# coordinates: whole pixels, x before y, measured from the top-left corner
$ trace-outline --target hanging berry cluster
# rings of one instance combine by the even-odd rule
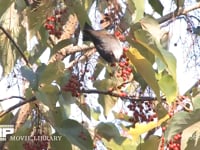
[[[129,58],[126,55],[127,50],[128,52],[128,47],[124,47],[123,50],[123,54],[119,63],[118,64],[119,68],[116,73],[116,77],[119,78],[121,77],[123,80],[124,81],[128,81],[130,78],[131,73],[132,75],[132,68],[129,62]],[[122,42],[124,42],[126,40],[125,36],[118,31],[115,31],[114,35]],[[111,64],[112,67],[114,67],[117,65],[115,64]]]
[[[71,92],[72,96],[76,97],[80,96],[80,87],[82,86],[77,75],[73,74],[72,76],[71,74],[71,77],[67,83],[62,89],[63,91],[67,92]]]
[[[132,100],[131,104],[130,104],[127,106],[130,112],[131,111],[132,113],[132,117],[128,120],[134,124],[138,122],[147,122],[154,121],[154,118],[157,118],[157,116],[153,109],[153,103],[148,101],[137,102],[133,101]]]
[[[161,141],[160,148],[159,150],[181,150],[181,143],[182,133],[176,133],[178,134],[174,135],[172,139],[168,142],[166,146],[165,147],[165,142],[164,135],[161,137]],[[165,133],[166,129],[166,126],[163,126],[162,129],[163,134]]]
[[[32,136],[31,136],[30,140],[27,141],[23,144],[24,150],[46,150],[48,149],[49,141],[47,137],[48,136],[46,136],[42,134],[36,133]]]
[[[54,9],[56,10],[53,11],[53,15],[48,17],[47,18],[45,23],[45,27],[47,31],[48,29],[48,33],[51,35],[53,35],[59,39],[61,36],[63,32],[64,19],[63,15],[64,17],[64,13],[65,15],[67,11],[66,7],[65,7],[62,5],[60,6]]]

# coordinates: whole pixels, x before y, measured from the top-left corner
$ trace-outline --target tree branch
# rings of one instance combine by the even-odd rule
[[[22,50],[19,46],[10,35],[0,24],[0,28],[2,31],[11,42],[16,48],[17,50],[24,60],[26,64],[26,65],[30,67],[30,65],[28,61],[28,60],[25,55],[24,55]]]
[[[195,10],[199,8],[200,8],[200,2],[197,2],[197,3],[189,7],[185,8],[180,11],[175,10],[175,11],[168,14],[156,20],[160,23],[159,24],[165,23],[163,22],[169,21],[169,20],[178,16],[185,15],[187,15],[188,12]]]
[[[141,96],[142,97],[126,95],[122,96],[120,93],[116,93],[111,91],[102,91],[94,89],[89,89],[87,90],[83,89],[79,92],[81,93],[94,94],[98,94],[109,95],[115,97],[117,97],[123,99],[128,99],[134,101],[153,101],[158,99],[155,97]],[[164,97],[162,100],[166,100]]]
[[[26,99],[24,97],[18,96],[10,96],[12,97],[8,97],[6,98],[0,99],[0,102],[7,100],[9,100],[15,98],[21,99],[25,101]]]
[[[13,110],[27,103],[32,102],[37,100],[35,96],[33,96],[33,97],[27,100],[26,99],[22,97],[17,97],[26,101],[20,102],[19,103],[15,105],[0,113],[0,119],[2,117]],[[17,96],[12,96],[15,97]]]

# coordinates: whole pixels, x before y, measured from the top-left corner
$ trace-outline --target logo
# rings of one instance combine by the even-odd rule
[[[0,141],[6,141],[7,140],[7,136],[10,135],[12,135],[14,132],[14,125],[0,125]]]

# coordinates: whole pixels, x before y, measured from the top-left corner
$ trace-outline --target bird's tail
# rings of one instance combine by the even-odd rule
[[[91,38],[89,32],[93,30],[94,30],[91,25],[90,25],[86,22],[83,29],[83,41],[91,41]]]

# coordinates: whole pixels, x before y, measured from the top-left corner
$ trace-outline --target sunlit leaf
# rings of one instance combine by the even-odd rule
[[[99,120],[99,116],[101,115],[101,112],[99,107],[95,108],[92,108],[91,111],[91,115],[93,119],[98,120]]]
[[[176,81],[171,77],[173,76],[168,75],[164,75],[159,81],[158,83],[162,92],[164,93],[167,99],[167,103],[168,102],[170,103],[174,101],[178,94],[178,89]]]
[[[143,46],[157,57],[165,64],[167,69],[174,79],[176,80],[176,59],[173,54],[168,51],[163,49],[161,46],[158,49],[159,44],[156,44],[154,40],[150,34],[146,31],[142,30],[138,30],[134,32],[135,37],[137,38],[137,42]]]
[[[3,67],[3,74],[4,76],[9,74],[13,68],[14,66],[14,64],[16,60],[16,51],[12,49],[10,42],[6,37],[3,37],[4,39],[1,38],[0,41],[0,55],[1,59],[0,60],[1,64]]]
[[[10,121],[13,119],[14,115],[13,116],[12,112],[10,112],[5,115],[1,117],[0,118],[0,122],[1,126],[3,124],[8,124],[12,123]]]
[[[128,57],[133,65],[135,66],[138,73],[140,73],[140,74],[144,79],[150,86],[154,91],[158,99],[160,98],[160,91],[157,80],[156,81],[155,73],[153,69],[151,64],[139,53],[137,49],[131,48],[130,50],[129,48],[128,54],[127,52]]]
[[[164,8],[161,2],[159,1],[161,0],[148,0],[153,9],[162,16],[163,14],[163,10]]]
[[[104,111],[104,115],[107,116],[108,116],[108,115],[110,112],[112,108],[113,108],[117,101],[117,98],[116,97],[112,97],[108,95],[99,95],[98,100],[99,104],[103,107]]]
[[[77,146],[82,150],[92,150],[93,148],[93,142],[89,133],[83,126],[76,121],[75,120],[67,119],[68,120],[64,120],[61,125],[60,125],[55,128],[58,133],[63,136],[67,138],[70,142],[71,143]]]
[[[141,134],[145,133],[159,126],[164,122],[169,119],[169,117],[167,114],[166,116],[156,122],[154,121],[150,122],[146,124],[142,124],[141,122],[141,124],[137,123],[135,124],[135,128],[130,128],[129,132],[132,136],[133,140],[138,140],[138,138],[139,138]]]
[[[0,18],[2,15],[6,10],[6,8],[7,10],[10,5],[11,5],[14,0],[0,0]]]
[[[164,135],[166,140],[168,141],[176,134],[181,132],[188,127],[197,122],[200,120],[200,109],[197,109],[191,112],[186,112],[184,111],[175,113],[175,114],[171,119],[168,126],[166,132],[165,130],[165,135]]]
[[[144,0],[139,0],[141,1],[134,1],[136,9],[135,12],[135,20],[134,21],[136,22],[143,18],[144,14],[145,2]]]
[[[145,17],[140,20],[141,25],[143,29],[144,30],[150,33],[152,35],[148,35],[150,39],[152,37],[154,40],[159,41],[160,41],[161,36],[163,35],[163,31],[162,31],[158,22],[156,19],[149,15],[146,15]],[[144,36],[143,38],[145,38]]]
[[[183,131],[181,135],[181,150],[183,149],[184,150],[197,150],[199,148],[200,138],[200,133],[199,129],[200,123],[199,121],[196,123],[195,123],[184,130]]]

